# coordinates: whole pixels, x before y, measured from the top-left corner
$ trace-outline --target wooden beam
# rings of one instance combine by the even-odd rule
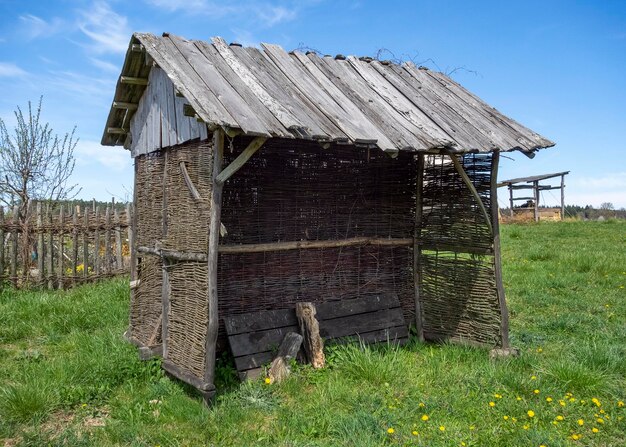
[[[136,110],[138,106],[138,104],[125,102],[120,102],[114,101],[113,104],[113,108],[117,109]]]
[[[150,254],[158,256],[176,261],[193,262],[206,262],[208,258],[206,253],[198,252],[183,252],[175,250],[169,249],[161,249],[141,246],[137,248],[137,252],[146,254]]]
[[[414,238],[383,238],[357,237],[348,239],[336,240],[310,241],[295,241],[254,244],[232,245],[222,245],[218,247],[219,253],[229,254],[250,253],[255,253],[277,251],[283,251],[301,249],[308,249],[331,248],[372,245],[379,246],[413,246],[414,242]]]
[[[251,142],[241,154],[219,173],[215,180],[217,184],[222,185],[244,165],[262,146],[266,142],[266,137],[258,137]]]
[[[137,85],[146,86],[148,85],[148,79],[144,78],[133,77],[125,76],[120,76],[120,82],[123,84]]]
[[[421,246],[420,246],[422,219],[422,210],[424,164],[424,154],[418,153],[416,185],[416,205],[415,226],[413,246],[413,273],[415,301],[415,322],[417,335],[420,341],[424,341],[423,320],[423,316],[421,306]]]
[[[107,127],[107,133],[112,134],[124,135],[128,133],[128,130],[126,129],[113,127],[109,127],[108,129]]]
[[[502,277],[501,254],[499,227],[498,205],[497,196],[497,174],[499,162],[499,152],[494,152],[492,156],[491,179],[490,189],[491,205],[491,216],[493,232],[494,270],[497,293],[501,315],[500,330],[502,348],[506,349],[510,347],[509,334],[509,317]]]
[[[218,177],[221,172],[223,160],[224,134],[220,128],[213,132],[213,157],[212,188],[209,218],[208,253],[208,297],[207,302],[208,306],[207,331],[205,346],[205,370],[204,381],[213,385],[215,380],[216,347],[219,323],[218,304],[218,250],[220,234],[222,195],[223,183],[218,182]]]
[[[479,206],[482,212],[486,222],[492,234],[493,234],[493,227],[490,216],[486,209],[484,204],[473,184],[470,179],[465,172],[463,168],[456,155],[449,153],[448,154],[455,167],[465,184],[468,188]]]
[[[201,200],[201,197],[197,189],[193,183],[190,177],[186,168],[186,165],[184,161],[181,161],[179,164],[183,178],[192,196],[195,200]]]

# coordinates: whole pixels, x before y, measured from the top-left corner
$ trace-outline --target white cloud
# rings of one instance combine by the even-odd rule
[[[78,166],[87,166],[97,164],[113,171],[120,172],[125,170],[132,165],[132,160],[130,152],[120,147],[116,147],[102,146],[99,142],[87,140],[80,140],[77,145],[75,153]]]
[[[0,62],[0,77],[15,77],[24,76],[28,73],[22,69],[15,64],[12,63]]]
[[[95,1],[89,10],[79,10],[78,27],[90,40],[88,47],[97,54],[110,53],[125,53],[127,49],[131,33],[127,17],[121,15],[115,12],[106,1]]]
[[[90,62],[95,66],[100,69],[104,71],[117,74],[122,69],[116,65],[106,61],[96,58],[89,58]]]
[[[229,15],[242,19],[249,17],[253,18],[257,26],[268,28],[278,24],[290,21],[297,17],[300,10],[304,7],[319,2],[316,0],[300,1],[296,0],[279,2],[272,2],[252,0],[225,1],[201,0],[145,0],[148,4],[171,13],[180,11],[189,14],[200,14],[214,18],[222,18]]]
[[[27,14],[19,17],[22,24],[22,31],[26,36],[26,38],[30,40],[41,37],[47,38],[63,30],[66,25],[64,21],[58,17],[52,18],[49,22],[37,16],[31,14]]]

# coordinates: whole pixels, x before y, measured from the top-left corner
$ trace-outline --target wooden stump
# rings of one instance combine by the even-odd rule
[[[300,331],[304,338],[304,347],[307,359],[315,369],[322,368],[325,364],[325,358],[323,350],[323,341],[319,332],[319,323],[315,317],[316,311],[314,304],[309,302],[296,303],[296,314],[300,327]]]
[[[281,344],[276,358],[273,360],[269,370],[268,376],[271,382],[269,383],[280,382],[286,378],[290,374],[289,362],[295,357],[299,350],[303,340],[303,336],[294,332],[288,332],[285,336]]]

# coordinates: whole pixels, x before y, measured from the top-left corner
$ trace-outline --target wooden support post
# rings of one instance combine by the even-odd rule
[[[424,154],[418,154],[416,184],[416,205],[415,224],[413,247],[413,272],[415,303],[415,321],[417,336],[420,341],[424,341],[423,320],[423,315],[421,307],[421,247],[420,243],[421,237],[422,217],[423,195],[423,181],[425,161]]]
[[[290,372],[289,362],[294,359],[302,344],[303,340],[303,336],[294,332],[288,332],[285,336],[280,346],[276,357],[271,364],[268,375],[271,383],[278,383],[287,378]]]
[[[38,279],[39,286],[43,286],[45,277],[44,270],[45,266],[44,262],[45,256],[44,235],[43,222],[43,216],[42,203],[37,201],[36,208],[36,215],[37,213],[36,221],[37,243],[37,265],[39,278]]]
[[[167,259],[163,259],[162,272],[162,307],[161,334],[162,342],[163,360],[168,360],[169,358],[168,346],[169,330],[169,316],[171,307],[170,304],[171,288],[169,278]]]
[[[561,197],[561,220],[564,220],[565,216],[565,212],[564,195],[564,190],[565,186],[564,179],[565,175],[563,173],[561,176],[561,183],[560,187]]]
[[[510,211],[510,217],[514,217],[514,213],[513,208],[514,204],[513,197],[513,190],[512,185],[509,184],[508,187],[509,193]]]
[[[90,235],[89,226],[89,209],[85,205],[84,212],[83,239],[83,271],[82,275],[84,280],[86,280],[88,274],[89,266],[89,233]]]
[[[241,154],[219,173],[215,180],[217,184],[223,185],[226,180],[227,180],[243,166],[262,146],[267,139],[263,137],[257,137],[243,150]]]
[[[130,281],[136,280],[136,253],[134,245],[134,234],[135,220],[133,211],[133,206],[130,202],[126,206],[126,212],[128,239],[128,246],[130,254]]]
[[[122,247],[122,239],[121,232],[122,234],[120,223],[120,218],[119,213],[116,208],[114,210],[115,235],[116,249],[116,269],[119,271],[123,270]]]
[[[499,161],[499,152],[495,151],[492,156],[491,181],[490,187],[491,201],[491,214],[493,229],[494,272],[501,315],[500,329],[502,348],[506,349],[510,347],[509,336],[509,317],[502,277],[501,254],[498,212],[497,189],[497,176]]]
[[[481,198],[474,186],[471,180],[467,175],[464,170],[456,155],[452,154],[448,154],[455,167],[458,173],[476,201],[485,219],[485,221],[489,228],[491,233],[493,234],[493,227],[491,221],[491,216],[487,211]]]
[[[313,303],[307,302],[296,303],[296,314],[299,324],[300,332],[304,338],[304,347],[307,359],[315,369],[325,367],[325,356],[323,350],[323,341],[319,333],[319,324],[316,318],[316,309]]]
[[[72,221],[72,282],[73,286],[77,284],[77,276],[78,254],[78,230],[79,208],[80,207],[76,206],[73,212]]]
[[[64,208],[61,203],[59,213],[59,237],[58,260],[58,289],[63,289],[64,287],[64,230]]]
[[[540,197],[539,192],[539,188],[538,181],[534,181],[536,182],[533,182],[534,202],[534,220],[535,222],[539,222],[540,218],[539,213],[539,201]]]
[[[111,243],[111,206],[107,205],[105,212],[105,229],[104,240],[105,246],[104,269],[106,275],[110,274],[111,270],[111,260],[112,256]]]
[[[54,289],[54,248],[53,225],[53,215],[52,217],[53,210],[49,203],[46,210],[48,225],[49,229],[47,249],[47,269],[48,289]]]
[[[5,239],[4,222],[5,224],[4,213],[4,208],[0,204],[0,291],[4,286],[4,280],[5,258],[5,247],[4,245]]]
[[[99,253],[100,249],[100,207],[96,205],[95,210],[95,221],[94,244],[94,272],[97,277],[100,275],[101,270],[101,266]]]
[[[222,166],[223,158],[224,134],[221,129],[216,129],[213,134],[213,159],[212,190],[209,217],[208,256],[208,316],[207,333],[205,350],[206,354],[205,377],[205,382],[214,386],[215,372],[216,346],[219,322],[218,305],[218,250],[220,234],[222,195],[222,184],[217,181]]]

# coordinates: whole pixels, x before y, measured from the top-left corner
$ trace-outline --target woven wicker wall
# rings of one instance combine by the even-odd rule
[[[163,189],[163,175],[164,159],[161,153],[153,153],[135,158],[135,245],[134,250],[139,246],[154,246],[155,242],[162,239],[163,229],[162,219]],[[161,295],[162,283],[162,263],[159,257],[148,255],[140,255],[137,260],[137,274],[138,284],[131,295],[130,312],[130,335],[144,345],[157,344],[161,342],[161,335],[157,327],[160,323],[162,307]],[[156,333],[156,338],[151,341],[152,336]]]
[[[318,143],[277,139],[269,141],[224,186],[222,220],[228,231],[228,236],[222,239],[221,244],[241,244],[309,240],[337,240],[362,236],[403,238],[412,237],[414,229],[416,165],[413,154],[401,153],[396,160],[378,150],[360,150],[350,146],[333,145],[325,150]],[[412,273],[412,248],[366,247],[309,249],[247,254],[220,254],[219,263],[218,293],[221,316],[258,310],[290,307],[297,301],[321,301],[355,298],[367,293],[396,292],[409,319],[414,314],[414,295]],[[230,150],[226,149],[225,164],[236,157],[249,140],[235,139]]]
[[[492,240],[489,228],[474,198],[447,157],[429,156],[426,160],[423,191],[423,207],[420,238],[423,248],[420,258],[420,293],[425,337],[432,340],[451,339],[476,342],[495,346],[501,342],[500,327],[501,316],[495,280]],[[491,156],[470,154],[463,157],[462,163],[489,212],[491,208],[490,191]]]

